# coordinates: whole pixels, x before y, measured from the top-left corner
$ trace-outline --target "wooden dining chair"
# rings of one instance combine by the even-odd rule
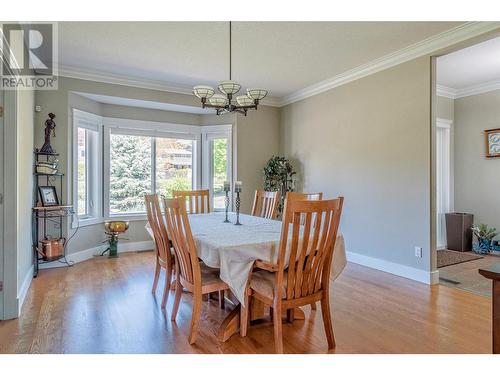
[[[334,249],[343,203],[343,197],[331,200],[314,201],[292,200],[286,202],[284,212],[277,264],[257,260],[253,266],[260,272],[252,272],[247,285],[244,304],[241,308],[240,331],[242,336],[246,336],[249,322],[249,307],[252,299],[254,298],[272,307],[275,346],[278,353],[283,353],[282,326],[282,312],[287,310],[287,316],[289,321],[293,320],[293,308],[310,304],[317,301],[321,301],[321,308],[329,349],[335,347],[335,342],[330,311],[329,298],[330,274],[334,253]],[[306,220],[301,233],[300,214],[305,214]]]
[[[274,192],[261,190],[256,190],[255,193],[252,210],[252,216],[257,216],[269,219],[276,219],[278,212],[278,208],[280,200],[280,194],[278,191]]]
[[[293,192],[287,192],[285,198],[288,200],[322,200],[323,198],[323,193],[321,192],[317,193],[313,193]]]
[[[190,227],[185,205],[185,201],[183,197],[171,199],[164,199],[165,215],[168,231],[173,243],[176,260],[175,264],[176,270],[176,285],[175,298],[171,316],[171,320],[175,321],[178,310],[183,288],[192,293],[193,297],[192,316],[189,335],[189,344],[195,343],[201,312],[202,302],[202,295],[215,292],[219,292],[219,301],[222,302],[224,298],[224,291],[228,289],[228,285],[220,279],[218,269],[211,268],[199,261],[195,243]]]
[[[202,214],[210,212],[210,205],[209,192],[208,188],[203,190],[176,191],[173,191],[172,194],[173,198],[179,197],[183,197],[187,202],[187,212],[190,214]]]
[[[315,193],[293,192],[287,192],[286,196],[286,200],[322,200],[323,198],[323,193],[321,192]],[[303,226],[305,222],[305,215],[301,215],[300,221]],[[315,302],[311,304],[311,308],[312,310],[316,310],[317,309],[316,302]],[[313,221],[314,223],[314,219],[313,217]]]
[[[145,199],[148,221],[153,232],[153,236],[155,244],[156,262],[152,291],[153,295],[156,291],[161,269],[165,269],[165,282],[161,307],[163,310],[165,307],[167,302],[170,289],[173,271],[173,254],[170,242],[161,210],[159,196],[158,194],[152,194],[150,195],[145,195]]]

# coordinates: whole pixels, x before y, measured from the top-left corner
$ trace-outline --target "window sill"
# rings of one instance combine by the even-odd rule
[[[146,213],[142,214],[137,213],[135,214],[115,214],[109,215],[106,219],[106,221],[114,220],[133,221],[146,221],[148,220],[147,215]]]
[[[92,217],[88,218],[78,218],[78,220],[74,219],[72,222],[71,228],[74,229],[78,227],[83,227],[92,225],[101,224],[104,222],[103,218],[99,218]]]
[[[72,229],[76,229],[78,225],[80,228],[83,227],[100,224],[103,224],[107,221],[113,221],[111,220],[120,221],[148,221],[146,214],[141,215],[137,214],[133,215],[123,214],[125,215],[113,215],[106,218],[81,218],[77,221],[78,220],[73,220],[71,226]]]

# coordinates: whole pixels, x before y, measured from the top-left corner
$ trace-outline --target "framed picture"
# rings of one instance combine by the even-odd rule
[[[58,199],[56,190],[54,186],[40,186],[39,188],[39,192],[43,208],[44,207],[57,206],[59,205],[59,201]]]
[[[486,139],[486,158],[500,157],[500,128],[496,128],[498,129],[492,129],[486,130],[484,131]]]

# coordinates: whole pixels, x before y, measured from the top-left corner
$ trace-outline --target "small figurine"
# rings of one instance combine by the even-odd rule
[[[55,137],[55,130],[56,124],[53,120],[56,116],[55,114],[51,113],[48,114],[49,118],[45,122],[45,142],[40,150],[40,152],[50,154],[54,154],[55,150],[51,147],[50,140],[51,133],[53,132],[53,137]]]

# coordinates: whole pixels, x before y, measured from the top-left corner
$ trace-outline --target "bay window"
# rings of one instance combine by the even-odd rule
[[[74,203],[81,224],[100,222],[113,218],[121,218],[129,220],[146,220],[144,195],[156,192],[166,197],[171,197],[174,190],[210,189],[211,205],[215,210],[224,210],[223,181],[232,181],[232,125],[198,126],[161,123],[146,121],[101,117],[74,110]]]
[[[73,112],[73,174],[74,178],[73,195],[73,204],[79,220],[83,223],[93,223],[99,221],[101,217],[101,197],[100,190],[102,185],[101,178],[101,146],[102,122],[100,117],[93,114],[74,109]]]
[[[104,198],[105,202],[104,213],[105,217],[113,217],[126,216],[130,219],[140,219],[145,217],[144,195],[156,192],[166,197],[171,197],[174,190],[188,190],[201,188],[201,164],[198,160],[201,156],[201,128],[198,126],[156,123],[145,121],[104,118],[104,147],[104,175],[105,179]]]

